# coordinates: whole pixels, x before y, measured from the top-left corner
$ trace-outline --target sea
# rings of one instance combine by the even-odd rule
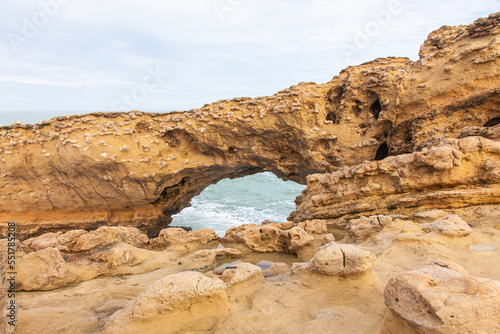
[[[210,228],[222,237],[228,228],[245,224],[254,223],[258,224],[265,220],[269,220],[277,222],[285,222],[288,216],[295,208],[294,200],[302,191],[306,187],[297,183],[280,179],[270,172],[265,172],[236,179],[225,179],[208,187],[199,195],[193,198],[190,207],[185,208],[179,213],[173,216],[172,226],[185,226],[194,229]],[[0,125],[8,125],[15,121],[19,121],[28,124],[66,114],[54,112],[17,112],[15,113],[0,113]]]
[[[277,222],[285,222],[287,217],[295,208],[294,200],[305,187],[292,181],[283,181],[270,172],[265,172],[236,179],[225,179],[208,187],[199,195],[191,200],[192,206],[185,208],[179,213],[173,216],[173,221],[171,225],[192,227],[193,229],[212,228],[222,237],[228,228],[244,224],[254,223],[258,224],[265,220],[269,220]]]

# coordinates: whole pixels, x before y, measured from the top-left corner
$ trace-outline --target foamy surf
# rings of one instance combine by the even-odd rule
[[[283,181],[270,172],[266,172],[232,180],[226,179],[208,187],[198,196],[191,201],[192,206],[184,209],[179,214],[174,215],[172,225],[177,226],[187,226],[194,229],[209,228],[215,230],[218,235],[223,236],[228,228],[244,224],[259,223],[265,220],[284,222],[288,216],[295,208],[294,200],[305,187],[292,181]]]

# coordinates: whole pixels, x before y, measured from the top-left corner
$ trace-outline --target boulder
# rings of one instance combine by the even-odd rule
[[[230,267],[225,268],[220,270],[211,272],[206,275],[211,276],[209,277],[219,278],[230,288],[238,284],[245,282],[254,282],[263,281],[263,274],[261,268],[255,265],[248,263],[241,262]]]
[[[198,272],[189,271],[170,275],[155,282],[130,302],[122,309],[114,313],[106,323],[102,333],[165,333],[167,329],[169,333],[207,331],[216,323],[218,317],[223,315],[229,310],[226,284],[221,279],[208,277]]]
[[[121,243],[129,244],[135,247],[145,247],[150,239],[136,228],[132,227],[114,227],[104,226],[88,233],[84,233],[81,231],[75,231],[70,235],[66,234],[61,236],[60,238],[67,242],[66,246],[70,251],[74,252],[87,251],[92,250],[98,247],[106,246],[111,244],[120,242]],[[70,241],[71,237],[75,237]]]
[[[261,226],[268,225],[276,227],[282,230],[287,230],[295,226],[295,225],[293,222],[289,221],[281,223],[277,223],[272,221],[266,220],[260,223]]]
[[[74,267],[67,263],[62,257],[58,249],[49,247],[35,252],[30,253],[20,258],[19,262],[17,279],[19,286],[19,290],[31,291],[34,290],[49,290],[69,285],[79,281],[79,277]]]
[[[288,264],[279,262],[281,263],[275,263],[271,265],[272,266],[262,272],[265,278],[270,277],[278,276],[287,274],[291,272],[291,268]]]
[[[81,236],[89,233],[88,231],[80,229],[76,229],[78,230],[71,230],[57,237],[57,239],[60,245],[65,246],[71,243],[74,243]]]
[[[283,252],[287,252],[288,241],[287,234],[277,227],[270,224],[258,226],[255,224],[244,224],[227,230],[222,241],[226,243],[235,244],[242,244],[254,251],[261,252],[275,252],[273,251]]]
[[[329,234],[324,235],[321,240],[321,245],[325,245],[327,244],[335,241],[335,236],[333,234],[329,233]]]
[[[317,219],[313,220],[309,220],[302,222],[297,225],[298,226],[302,228],[307,232],[313,234],[326,234],[327,232],[327,222],[324,220]]]
[[[429,223],[420,225],[425,231],[430,232],[431,230],[448,236],[455,237],[462,237],[467,236],[471,234],[472,230],[468,224],[462,219],[459,216],[451,214],[444,217],[444,218],[437,220],[432,223],[428,224]]]
[[[294,227],[289,230],[288,231],[288,235],[289,241],[288,250],[291,252],[298,250],[310,244],[314,241],[314,237],[307,233],[303,228],[298,227]]]
[[[362,242],[375,235],[383,229],[384,227],[392,222],[392,218],[387,216],[381,215],[376,216],[364,217],[357,219],[350,220],[349,224],[346,226],[346,230],[351,237],[355,242]]]
[[[384,291],[385,302],[392,313],[396,315],[395,320],[404,322],[401,326],[406,327],[410,326],[419,332],[438,334],[479,333],[496,333],[500,331],[500,282],[485,278],[464,276],[458,271],[465,272],[458,266],[443,266],[443,264],[434,263],[419,269],[401,273],[391,278]],[[393,324],[389,328],[394,334],[397,330]]]
[[[55,233],[47,233],[42,235],[38,237],[32,238],[25,240],[21,243],[22,245],[22,249],[26,251],[26,252],[35,251],[41,250],[50,247],[68,251],[68,249],[61,245],[58,239],[62,234],[62,232]]]
[[[242,244],[254,251],[259,252],[275,252],[292,253],[303,247],[312,243],[315,239],[303,229],[297,226],[289,229],[283,230],[271,224],[262,225],[246,224],[228,229],[222,241],[231,244]]]
[[[292,270],[295,273],[299,273],[305,270],[316,272],[326,275],[335,276],[333,275],[347,276],[361,274],[370,270],[373,266],[376,256],[370,252],[361,250],[353,245],[343,244],[338,244],[333,242],[323,246],[310,261],[303,263],[297,263],[293,265]]]
[[[242,254],[240,250],[228,248],[223,249],[203,250],[199,250],[188,256],[182,259],[181,259],[180,263],[191,270],[196,269],[200,269],[208,267],[215,265],[217,257],[240,257]]]
[[[196,243],[205,244],[209,242],[219,240],[220,238],[214,230],[208,229],[200,229],[191,231],[187,231],[181,228],[167,228],[160,231],[158,237],[150,240],[150,245],[154,248],[163,248],[176,245],[180,245],[188,243]]]
[[[130,267],[138,265],[146,261],[148,257],[142,257],[136,252],[137,248],[135,248],[125,245],[118,245],[104,252],[97,253],[88,257],[92,262],[105,263],[108,269],[114,269],[120,267]]]
[[[448,215],[446,211],[440,210],[431,210],[429,211],[424,211],[416,213],[413,214],[413,219],[423,223],[432,222],[442,218]]]

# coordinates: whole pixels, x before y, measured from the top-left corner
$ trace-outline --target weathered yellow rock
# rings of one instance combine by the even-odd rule
[[[70,251],[75,252],[92,250],[97,247],[104,246],[109,244],[121,242],[129,244],[133,246],[140,247],[146,246],[149,240],[146,234],[141,233],[138,229],[130,227],[113,227],[103,226],[92,232],[79,235],[79,237],[66,245]]]
[[[435,221],[429,224],[422,224],[422,228],[427,231],[435,231],[449,236],[456,237],[454,236],[461,237],[470,235],[472,231],[469,225],[462,219],[456,215],[448,215],[443,218]]]
[[[271,224],[262,225],[250,224],[243,225],[228,229],[222,241],[228,244],[242,244],[254,251],[259,252],[276,252],[293,253],[305,246],[309,245],[314,241],[314,237],[309,234],[302,228],[297,226],[284,230]]]
[[[337,275],[347,276],[352,275],[356,275],[364,273],[371,269],[376,258],[376,256],[370,252],[362,250],[352,245],[332,243],[324,245],[320,250],[309,262],[303,263],[297,263],[291,268],[294,272],[299,273],[305,270],[332,276]]]
[[[66,116],[29,126],[18,123],[0,129],[0,230],[7,220],[18,221],[21,238],[48,233],[22,242],[19,253],[19,332],[101,332],[116,333],[210,332],[217,333],[326,333],[334,329],[343,333],[384,333],[383,324],[394,333],[430,332],[449,333],[497,331],[500,270],[495,264],[500,250],[499,218],[500,171],[499,122],[499,13],[468,26],[442,28],[431,34],[421,49],[421,61],[396,58],[381,59],[344,70],[327,84],[300,84],[270,97],[221,101],[185,113],[151,114],[136,112]],[[293,221],[232,228],[225,241],[248,246],[246,252],[230,249],[210,249],[219,238],[211,231],[160,230],[169,223],[171,215],[181,209],[207,185],[227,177],[237,177],[267,170],[283,178],[309,184],[300,199]],[[255,265],[240,263],[209,273],[178,273],[188,269],[204,270],[215,265],[216,256],[242,256],[242,261],[297,262],[293,253],[311,261],[293,265],[294,276],[286,263],[275,264],[264,273]],[[445,221],[425,226],[451,213],[464,218],[474,230],[458,228],[460,239],[427,230],[455,233]],[[441,262],[398,275],[401,271],[418,268],[436,259],[459,262],[463,267]],[[372,217],[355,221],[359,216],[389,215],[395,219],[386,224]],[[26,289],[57,289],[49,292],[22,292]],[[344,244],[334,244],[335,236]]]
[[[346,227],[347,231],[351,237],[355,242],[362,242],[374,235],[383,229],[383,227],[392,222],[392,218],[382,215],[377,215],[379,216],[363,217],[356,219],[352,219]]]
[[[495,139],[497,131],[485,129],[498,125],[500,43],[497,39],[499,15],[495,14],[468,26],[444,27],[431,34],[420,50],[421,59],[416,62],[403,58],[378,59],[358,66],[349,67],[325,84],[302,83],[268,97],[247,98],[219,101],[191,111],[156,114],[135,111],[128,113],[99,113],[64,116],[30,125],[18,123],[0,128],[0,231],[5,236],[6,221],[19,222],[21,238],[46,232],[75,229],[94,229],[103,225],[121,225],[137,227],[155,237],[171,220],[171,215],[178,212],[206,187],[224,178],[233,178],[268,170],[283,178],[305,183],[309,174],[317,172],[331,173],[344,166],[355,166],[369,160],[357,174],[369,174],[386,155],[398,155],[433,146],[444,137],[455,138],[474,133]],[[459,149],[442,148],[429,153],[422,152],[414,157],[421,166],[431,172],[456,174],[454,169],[461,160]],[[366,192],[380,190],[380,183],[371,183],[364,186]],[[459,192],[448,197],[476,196]],[[491,196],[490,202],[498,203],[498,197]],[[405,180],[394,171],[396,180]],[[444,160],[429,164],[437,157]],[[394,203],[396,207],[408,203]],[[361,206],[356,211],[365,211]]]
[[[188,331],[209,331],[220,317],[224,316],[229,310],[226,284],[221,280],[216,278],[210,278],[198,272],[183,272],[178,274],[170,275],[156,282],[123,308],[111,316],[103,329],[103,333],[163,333],[167,331],[171,333],[180,333]]]
[[[17,280],[20,290],[30,291],[31,290],[49,290],[69,285],[80,280],[75,267],[67,263],[62,257],[58,249],[49,247],[26,255],[19,260],[19,266]]]
[[[159,234],[157,238],[151,239],[149,243],[153,248],[165,248],[170,246],[183,245],[188,243],[192,243],[205,244],[209,242],[219,240],[220,238],[214,230],[208,229],[202,229],[190,231],[187,231],[181,228],[167,228],[162,230]]]
[[[236,285],[243,283],[250,283],[262,282],[264,277],[261,269],[257,266],[247,263],[242,262],[235,265],[233,267],[221,269],[220,272],[213,272],[207,273],[208,276],[220,278],[229,288],[232,288]]]
[[[500,282],[484,278],[465,276],[451,269],[436,264],[413,271],[405,272],[392,277],[384,292],[386,303],[390,310],[419,331],[432,334],[444,333],[448,334],[459,333],[494,333],[500,331],[500,324],[498,320],[500,316]],[[398,328],[392,324],[389,329],[393,328],[392,333],[399,333]]]
[[[291,268],[288,264],[284,263],[274,263],[267,269],[262,272],[263,276],[267,278],[267,277],[271,277],[288,274],[291,273]]]
[[[296,200],[297,209],[290,217],[296,222],[318,219],[333,219],[346,220],[351,218],[376,214],[407,214],[417,209],[422,210],[431,208],[448,209],[466,207],[473,205],[496,204],[500,202],[500,180],[497,176],[500,171],[500,164],[496,163],[500,160],[500,142],[478,137],[468,137],[461,139],[444,140],[441,145],[418,152],[389,157],[381,161],[368,162],[352,167],[344,167],[331,174],[315,174],[308,177],[308,186]]]
[[[179,262],[184,265],[187,269],[192,270],[197,270],[207,268],[214,265],[217,257],[240,257],[242,254],[240,250],[228,248],[223,249],[201,250],[197,251],[190,255],[180,260]]]

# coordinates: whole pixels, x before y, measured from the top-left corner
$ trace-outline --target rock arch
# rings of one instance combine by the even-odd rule
[[[29,125],[18,122],[0,128],[0,235],[6,236],[8,221],[17,221],[20,239],[46,232],[79,228],[92,229],[104,225],[137,226],[151,236],[170,223],[171,215],[178,212],[206,187],[224,178],[235,178],[268,170],[279,177],[305,184],[307,176],[313,173],[332,173],[344,167],[375,160],[379,147],[381,140],[390,143],[391,155],[411,152],[436,136],[436,121],[446,122],[453,115],[453,123],[446,126],[446,136],[457,138],[465,126],[482,126],[486,120],[494,118],[492,107],[497,103],[499,87],[498,73],[489,69],[499,61],[496,57],[486,64],[474,63],[473,55],[463,52],[460,45],[450,44],[441,56],[434,58],[434,49],[423,48],[420,55],[426,63],[449,61],[450,70],[454,75],[453,80],[441,80],[441,73],[404,58],[384,58],[346,69],[326,84],[301,83],[267,97],[223,100],[190,111],[157,114],[135,111],[63,116]],[[461,70],[464,65],[473,66],[474,76]],[[487,40],[491,37],[471,34],[463,39],[481,38]],[[466,55],[457,62],[449,60],[457,54]],[[426,86],[423,82],[439,82],[439,87]],[[472,119],[466,109],[475,110]]]

